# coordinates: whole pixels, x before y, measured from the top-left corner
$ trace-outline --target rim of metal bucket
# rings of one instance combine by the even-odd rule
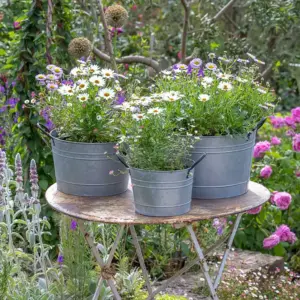
[[[116,142],[102,142],[104,143],[97,142],[95,143],[81,142],[67,141],[54,136],[53,133],[57,131],[55,129],[50,131],[46,128],[43,124],[37,123],[36,127],[42,131],[40,132],[42,132],[50,138],[50,139],[59,141],[60,142],[71,144],[76,144],[91,145],[89,144],[98,145],[115,145],[117,144],[117,140]]]
[[[190,167],[184,169],[178,170],[171,170],[167,171],[159,170],[148,170],[136,168],[132,167],[127,164],[125,160],[120,154],[116,154],[117,157],[124,166],[130,170],[131,169],[145,172],[160,173],[176,173],[188,171],[186,177],[188,178],[190,173],[196,166],[199,163],[206,157],[207,153],[202,153],[202,155],[199,159],[195,161],[191,160],[192,164]]]

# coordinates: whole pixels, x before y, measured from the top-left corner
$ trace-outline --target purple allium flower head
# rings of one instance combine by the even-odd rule
[[[279,128],[283,128],[281,127],[285,126],[285,119],[281,117],[271,116],[270,118],[271,124],[272,124],[274,128],[278,129]]]
[[[295,152],[300,152],[300,132],[299,134],[295,134],[293,138],[292,147]]]
[[[74,231],[75,230],[77,229],[77,224],[76,220],[73,219],[71,220],[70,229]]]
[[[256,145],[254,146],[254,150],[253,154],[254,158],[259,158],[263,157],[264,153],[270,150],[271,144],[267,141],[263,141],[256,143]]]
[[[270,249],[274,247],[278,244],[280,243],[280,237],[278,235],[274,234],[273,234],[269,237],[264,239],[263,243],[263,247],[266,249]]]
[[[62,254],[59,254],[57,260],[57,261],[59,264],[63,264],[64,260],[64,258]]]
[[[300,107],[297,107],[293,109],[292,108],[291,113],[292,117],[296,123],[300,123]]]
[[[260,212],[262,208],[262,206],[258,206],[258,207],[251,209],[246,212],[249,214],[255,215],[259,213],[260,213]]]
[[[266,179],[270,177],[272,173],[272,169],[271,166],[267,165],[263,167],[260,172],[260,177],[261,177]]]
[[[279,226],[275,232],[275,234],[279,236],[280,240],[281,241],[285,242],[289,240],[290,234],[291,233],[290,228],[286,225],[282,224],[284,225]]]
[[[194,69],[198,69],[200,68],[202,64],[202,60],[200,58],[196,58],[194,59],[190,62],[190,66]]]
[[[280,145],[281,143],[281,139],[275,136],[271,138],[271,144],[274,145]]]
[[[287,210],[291,203],[292,199],[291,195],[289,193],[285,192],[277,192],[274,196],[273,201],[280,210]]]
[[[0,93],[5,93],[5,87],[1,85],[0,86]]]

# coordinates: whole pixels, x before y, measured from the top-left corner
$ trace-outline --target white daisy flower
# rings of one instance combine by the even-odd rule
[[[167,101],[172,102],[176,101],[182,98],[182,95],[178,92],[174,91],[170,91],[170,92],[163,93],[162,96],[163,100]]]
[[[235,79],[239,82],[244,83],[248,82],[249,81],[240,77],[236,77]]]
[[[222,57],[218,57],[218,61],[219,60],[225,63],[230,63],[231,61],[232,60]]]
[[[170,75],[173,73],[170,71],[164,70],[160,72],[164,75]]]
[[[97,115],[96,118],[99,122],[102,118],[100,115]]]
[[[220,82],[218,86],[218,88],[224,90],[224,91],[228,91],[232,89],[233,87],[231,83],[227,82]]]
[[[101,71],[101,75],[105,78],[109,79],[114,78],[114,74],[113,70],[109,69],[102,69]]]
[[[147,118],[145,115],[146,114],[140,113],[136,113],[138,114],[134,114],[132,115],[133,119],[136,119],[134,120],[140,121]]]
[[[74,77],[76,77],[80,76],[87,75],[87,71],[85,69],[76,67],[74,68],[70,71],[70,75]]]
[[[100,101],[102,99],[98,96],[96,96],[95,99],[95,101]]]
[[[231,77],[232,77],[232,75],[224,73],[217,73],[216,75],[218,78],[227,80],[228,79]]]
[[[157,115],[159,114],[164,110],[162,108],[154,107],[156,108],[152,108],[147,111],[148,115],[149,114]]]
[[[202,81],[207,84],[212,84],[213,80],[213,78],[211,77],[203,77]]]
[[[89,95],[85,93],[86,94],[80,94],[76,97],[80,100],[78,101],[85,102],[88,100],[89,96]]]
[[[63,85],[59,87],[58,92],[62,95],[69,96],[73,95],[74,92],[72,87],[68,85]]]
[[[208,56],[211,60],[212,59],[216,58],[216,54],[214,53],[209,53]]]
[[[207,63],[205,66],[206,68],[213,71],[217,70],[217,65],[213,63]]]
[[[93,85],[97,86],[102,87],[105,85],[105,81],[102,77],[95,75],[91,77],[90,78],[89,80]]]
[[[261,88],[259,88],[256,90],[263,94],[266,94],[267,92],[267,91]]]
[[[25,104],[29,104],[30,102],[28,99],[24,101]]]
[[[54,81],[58,79],[56,75],[54,74],[49,74],[45,77],[48,77],[46,78],[52,81]]]
[[[184,64],[177,64],[177,69],[182,70],[180,71],[184,71],[188,69],[188,66]]]
[[[120,105],[115,105],[114,108],[116,109],[120,109],[126,111],[126,110],[130,110],[132,106],[131,105],[129,102],[124,102]]]
[[[205,102],[209,100],[210,98],[210,96],[206,94],[200,94],[198,98],[201,102]]]
[[[85,80],[81,79],[83,80],[78,80],[76,86],[76,90],[79,91],[83,91],[87,89],[89,84],[87,80]]]
[[[106,100],[114,98],[115,94],[115,93],[112,89],[108,88],[104,88],[106,89],[102,89],[99,93],[99,95],[101,98],[105,98]]]
[[[95,75],[100,73],[100,70],[98,66],[96,65],[90,65],[87,70],[88,70],[88,73],[92,75]]]
[[[72,103],[68,102],[67,105],[67,107],[72,107],[74,105]]]

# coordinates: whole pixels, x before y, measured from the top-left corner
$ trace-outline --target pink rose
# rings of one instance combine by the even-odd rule
[[[297,107],[291,110],[292,117],[296,123],[300,123],[300,107]]]
[[[287,210],[291,202],[292,198],[290,194],[286,192],[277,192],[274,196],[273,200],[277,207],[278,207],[282,210]]]
[[[279,244],[280,240],[280,237],[278,235],[274,234],[273,234],[269,237],[264,239],[263,242],[263,247],[266,249],[270,249],[274,247],[278,244]]]
[[[267,141],[263,141],[256,143],[256,145],[254,146],[254,150],[253,155],[255,158],[259,158],[263,156],[265,152],[269,151],[271,146],[269,142]]]
[[[300,177],[300,169],[295,171],[295,175],[296,177]]]
[[[271,124],[272,124],[274,128],[280,128],[284,126],[285,126],[285,119],[281,117],[271,116],[270,118]]]
[[[264,178],[268,178],[270,177],[272,173],[272,169],[271,166],[267,165],[261,169],[260,173],[260,177]]]
[[[21,25],[20,22],[15,21],[14,23],[13,21],[13,25],[14,29],[18,30],[21,29]]]
[[[288,242],[292,244],[294,244],[297,240],[297,238],[295,234],[296,233],[290,232],[290,234],[288,238]]]
[[[295,129],[296,127],[294,118],[291,116],[286,116],[284,120],[285,120],[285,123],[286,125]]]
[[[296,134],[293,138],[292,146],[294,151],[299,152],[300,152],[300,134]]]
[[[270,202],[273,204],[275,204],[274,199],[275,196],[277,192],[278,194],[278,191],[274,191],[274,193],[273,191],[270,198]]]
[[[294,130],[290,129],[292,130],[287,130],[286,132],[286,136],[292,137],[296,135],[295,134]]]
[[[271,138],[271,144],[274,145],[280,145],[281,143],[281,139],[275,136]]]
[[[281,241],[285,242],[289,240],[291,232],[289,227],[288,226],[283,224],[284,225],[279,226],[275,232],[275,234],[279,236],[280,240]]]
[[[258,206],[258,207],[248,210],[247,213],[250,214],[254,215],[259,213],[261,211],[262,207],[263,206]]]

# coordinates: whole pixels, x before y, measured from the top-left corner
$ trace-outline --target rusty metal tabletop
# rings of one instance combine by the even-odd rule
[[[192,208],[190,212],[181,216],[167,217],[149,217],[141,215],[135,212],[133,200],[133,194],[131,190],[119,195],[106,197],[89,197],[75,196],[62,193],[58,191],[56,184],[49,187],[46,193],[46,199],[50,206],[59,212],[77,218],[89,221],[104,223],[123,224],[127,225],[136,224],[174,224],[195,222],[200,220],[209,219],[240,213],[259,206],[269,200],[270,196],[270,192],[264,186],[254,182],[249,182],[249,191],[245,194],[237,197],[211,200],[193,199],[192,204]]]

